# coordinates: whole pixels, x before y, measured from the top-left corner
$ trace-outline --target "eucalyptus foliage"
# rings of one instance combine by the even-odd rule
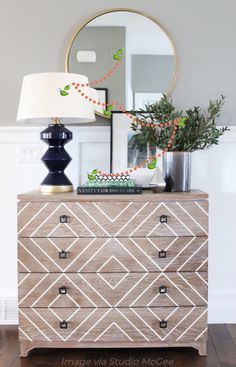
[[[131,125],[132,129],[138,133],[135,136],[137,146],[146,145],[148,144],[151,147],[157,147],[160,149],[168,148],[169,151],[183,151],[192,152],[198,150],[204,150],[218,144],[220,136],[230,128],[225,127],[221,128],[217,128],[216,124],[216,120],[220,115],[221,109],[225,101],[225,97],[223,96],[215,100],[210,100],[207,110],[204,113],[199,106],[185,111],[176,111],[171,99],[170,101],[165,94],[162,99],[156,103],[147,105],[145,111],[141,110],[138,114],[138,119],[145,123],[149,123],[149,125],[140,125],[134,121]],[[177,129],[172,144],[168,147],[168,143],[172,135],[174,125],[166,126],[160,126],[160,125],[176,119],[178,119]]]

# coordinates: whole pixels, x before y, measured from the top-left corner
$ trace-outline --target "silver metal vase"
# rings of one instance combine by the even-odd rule
[[[166,187],[165,191],[183,192],[187,192],[191,190],[191,152],[166,152],[163,156],[163,176],[166,183]]]

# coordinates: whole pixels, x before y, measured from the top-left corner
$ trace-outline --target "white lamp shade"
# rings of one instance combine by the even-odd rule
[[[86,85],[88,81],[87,77],[79,74],[52,72],[54,73],[40,73],[28,75],[24,77],[22,86],[18,111],[17,116],[17,121],[32,122],[40,124],[44,123],[48,123],[50,118],[62,118],[67,123],[83,123],[96,120],[94,112],[95,104],[89,101],[82,96],[78,92],[71,83],[78,83]],[[98,99],[96,90],[85,86],[83,89],[84,93],[94,100]],[[65,86],[69,86],[69,89],[65,88],[68,95],[61,96],[60,90],[64,90]]]

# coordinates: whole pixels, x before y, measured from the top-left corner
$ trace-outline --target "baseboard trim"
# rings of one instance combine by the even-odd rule
[[[215,324],[230,323],[235,324],[236,322],[236,311],[235,313],[236,307],[236,303],[234,304],[217,304],[209,305],[208,308],[208,323],[211,324]]]
[[[0,300],[0,324],[3,325],[17,325],[18,323],[18,306],[17,299],[14,297],[1,297]]]
[[[215,290],[213,291],[209,291],[209,295],[208,316],[208,322],[211,323],[236,323],[236,291],[233,290],[229,291],[223,291]]]
[[[14,325],[18,326],[19,324],[19,323],[18,319],[13,320],[9,320],[5,321],[7,320],[1,320],[0,318],[0,326],[5,326],[10,325],[8,326]]]

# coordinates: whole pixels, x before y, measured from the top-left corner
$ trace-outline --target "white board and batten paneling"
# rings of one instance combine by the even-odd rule
[[[235,236],[236,176],[235,164],[236,160],[236,128],[231,126],[231,131],[227,132],[221,139],[219,145],[207,151],[201,151],[193,153],[192,168],[192,187],[200,189],[209,193],[210,197],[209,273],[209,323],[236,323],[236,288],[235,284],[236,274],[235,260],[236,256]],[[18,193],[33,190],[38,186],[47,172],[40,159],[47,146],[39,138],[40,127],[0,127],[0,136],[1,178],[0,203],[1,258],[0,275],[0,324],[17,323],[16,315],[17,283],[16,208],[16,197]],[[71,128],[75,138],[65,147],[73,159],[68,168],[67,173],[75,187],[86,180],[86,173],[97,167],[108,172],[110,165],[110,128],[103,126],[82,126]]]

